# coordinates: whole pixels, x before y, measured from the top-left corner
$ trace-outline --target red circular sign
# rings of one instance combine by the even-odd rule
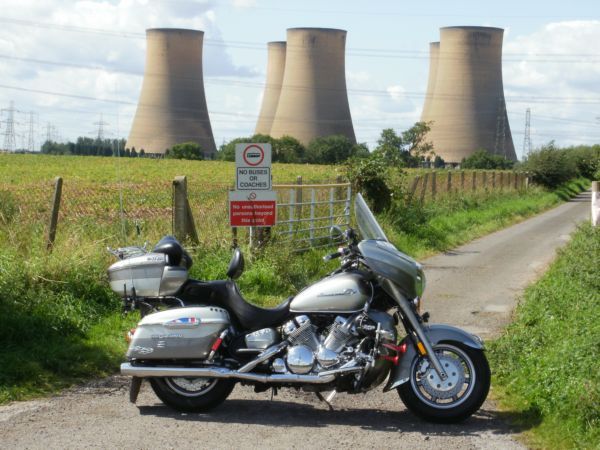
[[[242,155],[245,163],[251,166],[257,166],[261,164],[264,160],[264,151],[260,146],[256,145],[248,145],[243,151]]]

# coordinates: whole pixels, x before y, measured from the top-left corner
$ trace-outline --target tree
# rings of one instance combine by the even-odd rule
[[[301,163],[306,161],[306,149],[296,138],[285,135],[278,139],[273,139],[273,151],[274,161],[285,163]],[[259,140],[254,142],[260,142]]]
[[[388,185],[390,165],[381,153],[375,153],[366,158],[352,158],[346,161],[346,176],[351,183],[353,192],[362,193],[369,202],[374,212],[379,213],[390,207],[392,196],[392,192]]]
[[[485,150],[478,150],[467,158],[463,158],[461,164],[461,168],[468,169],[488,169],[486,170],[497,169],[506,170],[510,169],[514,166],[514,162],[499,155],[495,155],[491,154]]]
[[[176,159],[199,160],[203,159],[203,152],[201,147],[198,143],[194,142],[186,142],[175,145],[166,151],[165,158]]]
[[[430,129],[430,122],[416,122],[412,127],[398,135],[394,130],[390,128],[382,130],[375,152],[380,154],[388,163],[399,166],[415,167],[419,167],[422,161],[433,153],[433,146],[431,142],[426,141],[426,136]]]
[[[445,161],[438,155],[436,155],[433,162],[433,167],[436,168],[445,168]]]
[[[368,155],[368,149],[365,156],[366,145],[362,144],[354,144],[345,135],[332,135],[323,137],[316,138],[309,143],[307,150],[307,162],[317,164],[334,164],[343,162],[352,157],[363,157]]]

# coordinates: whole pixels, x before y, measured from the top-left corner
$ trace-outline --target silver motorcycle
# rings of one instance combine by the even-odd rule
[[[425,282],[422,265],[393,247],[360,194],[355,199],[355,214],[361,240],[354,230],[332,229],[345,244],[324,260],[339,258],[341,263],[337,270],[271,309],[258,308],[244,299],[235,282],[245,269],[241,250],[235,249],[227,274],[228,281],[195,281],[187,276],[193,260],[173,237],[165,237],[150,253],[136,246],[113,251],[121,259],[108,269],[111,288],[121,294],[127,309],[140,309],[143,318],[127,338],[131,341],[120,373],[132,376],[130,399],[135,402],[143,379],[148,379],[156,395],[166,404],[180,411],[207,411],[225,401],[237,383],[252,385],[257,392],[287,387],[313,392],[328,404],[337,392],[362,393],[384,384],[384,392],[396,390],[407,408],[426,420],[437,422],[456,422],[464,420],[477,411],[486,398],[490,384],[490,371],[481,338],[449,325],[428,324],[429,314],[419,312]]]

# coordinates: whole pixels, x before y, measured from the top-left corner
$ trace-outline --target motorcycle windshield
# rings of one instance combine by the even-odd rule
[[[362,239],[367,240],[373,239],[374,240],[380,240],[389,242],[385,234],[380,226],[360,193],[358,193],[355,198],[354,207],[355,205],[355,216],[358,227],[362,237]]]

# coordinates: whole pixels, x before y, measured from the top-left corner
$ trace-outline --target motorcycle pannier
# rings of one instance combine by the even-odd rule
[[[212,346],[221,334],[230,324],[229,316],[226,310],[212,306],[201,306],[199,307],[187,307],[171,309],[148,315],[140,321],[134,333],[126,357],[130,359],[191,359],[206,358],[210,352]]]
[[[146,253],[146,254],[125,259],[117,262],[109,267],[108,273],[111,289],[122,296],[132,296],[134,287],[136,296],[143,297],[153,297],[174,295],[178,291],[188,278],[188,272],[185,267],[179,266],[167,265],[167,255],[160,253]]]

